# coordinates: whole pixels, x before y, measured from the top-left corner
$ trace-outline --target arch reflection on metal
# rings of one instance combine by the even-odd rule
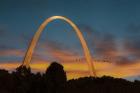
[[[93,65],[89,49],[88,49],[85,39],[84,39],[82,34],[79,28],[69,19],[65,17],[61,16],[53,16],[51,17],[50,17],[43,22],[40,26],[32,39],[32,40],[27,50],[26,54],[24,58],[24,60],[22,64],[22,66],[26,66],[28,69],[32,56],[33,52],[37,42],[38,42],[38,40],[43,30],[44,30],[48,23],[54,20],[59,19],[63,20],[70,24],[76,33],[80,41],[83,48],[83,49],[85,56],[87,62],[89,67],[88,67],[90,71],[90,75],[93,76],[93,74],[96,78],[96,74],[95,69]]]

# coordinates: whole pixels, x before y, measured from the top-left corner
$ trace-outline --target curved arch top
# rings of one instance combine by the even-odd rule
[[[33,37],[31,42],[28,48],[23,61],[22,66],[30,67],[29,66],[32,56],[33,52],[37,42],[38,42],[38,40],[43,30],[44,30],[48,23],[54,20],[58,19],[63,20],[70,24],[76,33],[80,41],[83,48],[84,54],[89,67],[89,71],[90,71],[92,77],[94,75],[96,78],[96,72],[92,62],[90,52],[87,45],[85,40],[79,28],[69,19],[65,17],[61,16],[54,16],[47,18],[39,27],[37,31]]]

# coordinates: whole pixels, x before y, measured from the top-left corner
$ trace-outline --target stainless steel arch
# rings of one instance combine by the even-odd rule
[[[84,54],[89,67],[89,70],[92,76],[94,75],[96,78],[96,72],[94,67],[93,64],[91,57],[90,52],[88,48],[85,40],[79,28],[69,19],[65,17],[61,16],[54,16],[50,17],[47,19],[42,23],[33,37],[31,42],[28,48],[23,61],[22,66],[30,67],[29,66],[29,64],[31,60],[33,52],[37,42],[38,42],[38,40],[43,30],[44,30],[48,23],[56,19],[60,19],[65,21],[70,24],[76,33],[80,41],[83,48]]]

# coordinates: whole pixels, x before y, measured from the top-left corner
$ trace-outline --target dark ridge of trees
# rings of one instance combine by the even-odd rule
[[[18,67],[15,72],[10,73],[6,70],[2,69],[0,69],[0,93],[140,93],[140,81],[136,80],[133,82],[128,81],[124,79],[119,78],[115,78],[107,76],[100,77],[94,78],[96,77],[86,77],[77,79],[67,80],[66,74],[64,70],[63,71],[63,66],[55,62],[54,62],[45,70],[47,71],[43,74],[39,73],[32,73],[30,68],[27,68],[23,66]]]

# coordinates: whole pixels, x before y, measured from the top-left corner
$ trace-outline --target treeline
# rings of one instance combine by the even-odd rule
[[[36,73],[32,73],[29,67],[28,69],[25,67],[21,66],[17,68],[15,72],[9,73],[8,71],[0,69],[0,93],[140,93],[140,81],[134,80],[136,81],[132,82],[120,78],[116,78],[104,76],[99,78],[90,77],[86,77],[77,79],[74,79],[67,81],[67,79],[65,71],[63,70],[63,66],[55,62],[53,62],[48,68],[44,74]]]

